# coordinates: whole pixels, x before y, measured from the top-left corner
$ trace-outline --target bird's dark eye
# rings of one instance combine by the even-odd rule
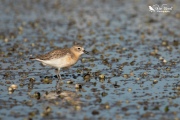
[[[81,50],[81,48],[78,48],[78,50]]]

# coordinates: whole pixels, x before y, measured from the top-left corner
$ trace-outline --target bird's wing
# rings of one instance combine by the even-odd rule
[[[44,60],[48,60],[62,57],[66,55],[67,54],[69,54],[70,50],[65,48],[61,49],[56,49],[43,55],[40,55],[35,58],[35,59]]]

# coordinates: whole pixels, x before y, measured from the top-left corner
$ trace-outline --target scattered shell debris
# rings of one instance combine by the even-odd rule
[[[68,80],[67,83],[68,84],[73,84],[73,81],[72,80]]]
[[[15,90],[19,87],[17,85],[13,84],[10,86],[13,90]]]
[[[75,84],[75,88],[77,89],[81,89],[82,87],[82,85],[80,84]]]

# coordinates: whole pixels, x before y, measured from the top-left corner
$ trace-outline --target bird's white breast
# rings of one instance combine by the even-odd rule
[[[61,68],[68,67],[76,63],[76,60],[72,59],[70,55],[68,55],[58,58],[48,60],[44,60],[36,59],[37,60],[41,62],[42,62],[42,64],[49,66],[51,66],[57,68]]]

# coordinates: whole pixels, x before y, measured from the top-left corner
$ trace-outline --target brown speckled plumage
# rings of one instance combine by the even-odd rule
[[[52,59],[56,59],[64,56],[68,54],[70,55],[72,59],[77,59],[80,57],[75,54],[78,52],[80,52],[76,49],[75,48],[79,47],[83,47],[80,45],[76,45],[70,48],[59,48],[49,52],[43,55],[39,55],[34,58],[31,59],[49,60]]]
[[[45,60],[47,60],[59,58],[64,56],[68,53],[71,53],[70,49],[66,48],[58,48],[60,49],[56,49],[43,55],[40,55],[36,57],[36,59]],[[72,53],[72,58],[74,56]]]

